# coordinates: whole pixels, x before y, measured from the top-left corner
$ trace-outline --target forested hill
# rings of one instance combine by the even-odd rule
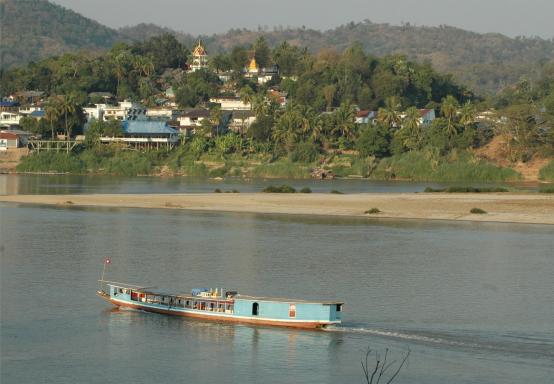
[[[67,52],[77,51],[81,49],[94,50],[103,50],[112,46],[117,40],[122,38],[118,31],[107,27],[66,8],[51,3],[45,0],[0,0],[0,67],[4,68],[18,65]]]
[[[522,75],[533,77],[538,63],[554,59],[554,41],[537,38],[510,38],[500,34],[480,34],[448,26],[434,27],[425,27],[408,25],[396,26],[365,21],[360,23],[351,23],[323,32],[307,29],[286,29],[263,32],[240,30],[232,30],[227,33],[207,38],[208,49],[228,48],[234,45],[253,42],[261,32],[271,45],[288,39],[289,43],[305,46],[315,52],[324,48],[332,48],[340,51],[356,42],[360,42],[368,53],[378,56],[396,53],[408,55],[412,59],[419,61],[430,61],[434,68],[444,73],[453,73],[457,79],[478,91],[496,91],[519,80]]]
[[[365,21],[360,23],[350,23],[324,32],[302,28],[278,28],[266,31],[232,30],[226,33],[202,37],[211,53],[229,49],[236,45],[246,46],[253,43],[260,35],[264,35],[271,46],[286,40],[291,44],[308,47],[313,52],[328,48],[340,51],[356,42],[360,42],[368,53],[378,56],[395,53],[408,55],[412,59],[431,62],[436,69],[444,73],[453,73],[458,80],[479,92],[494,92],[517,81],[523,76],[532,78],[540,63],[554,59],[554,41],[538,38],[511,38],[498,34],[481,34],[447,26],[427,27],[408,25],[396,26]],[[181,42],[190,47],[197,36],[177,32],[151,24],[146,24],[114,30],[57,5],[52,4],[45,0],[0,0],[2,33],[0,44],[3,68],[50,56],[81,49],[96,50],[110,48],[115,41],[139,41],[168,32],[174,33]]]

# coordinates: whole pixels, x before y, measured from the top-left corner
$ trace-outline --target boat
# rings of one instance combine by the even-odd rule
[[[150,312],[209,320],[262,325],[302,328],[320,329],[341,323],[343,303],[334,301],[325,302],[280,298],[262,297],[243,295],[235,291],[225,290],[221,288],[212,289],[206,288],[198,288],[192,289],[190,294],[174,294],[158,292],[149,287],[143,287],[115,282],[101,280],[101,287],[96,294],[116,307],[129,308]]]

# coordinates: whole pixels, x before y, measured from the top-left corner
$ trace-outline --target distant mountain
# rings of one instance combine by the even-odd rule
[[[513,39],[500,34],[480,34],[448,26],[432,27],[415,26],[407,24],[400,26],[373,23],[369,21],[358,23],[350,23],[324,32],[308,29],[289,29],[266,31],[232,30],[224,34],[204,37],[210,51],[217,51],[229,48],[237,44],[248,44],[254,42],[258,36],[264,35],[271,46],[286,40],[290,43],[307,47],[313,51],[329,48],[340,51],[355,43],[361,43],[367,52],[376,56],[391,54],[404,54],[415,60],[431,62],[434,68],[443,73],[451,73],[460,81],[479,91],[496,91],[504,86],[512,84],[524,75],[531,76],[541,63],[554,59],[554,40],[520,37]]]
[[[61,6],[53,4],[45,0],[0,0],[0,67],[4,68],[18,65],[67,52],[76,51],[81,49],[94,50],[103,50],[112,46],[115,41],[123,39],[119,32]]]
[[[378,56],[389,54],[404,54],[417,61],[429,61],[439,71],[453,74],[459,81],[480,92],[494,92],[517,81],[523,76],[532,77],[540,64],[554,59],[554,41],[538,38],[510,38],[500,34],[481,34],[447,26],[433,27],[424,27],[407,24],[399,26],[374,23],[366,20],[360,23],[351,23],[325,31],[301,28],[252,31],[244,29],[233,29],[226,33],[207,36],[201,36],[211,54],[239,45],[250,45],[262,34],[272,46],[285,40],[294,45],[305,46],[314,52],[326,48],[340,51],[357,42],[361,43],[368,53]],[[150,24],[142,24],[117,30],[109,28],[67,9],[44,0],[0,0],[1,37],[0,42],[1,57],[0,66],[5,68],[50,56],[81,49],[100,50],[109,48],[117,41],[140,41],[165,33],[173,33],[181,42],[190,47],[198,37]]]

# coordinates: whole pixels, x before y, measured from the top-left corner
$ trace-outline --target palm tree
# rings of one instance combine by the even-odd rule
[[[453,137],[457,134],[457,130],[455,122],[459,106],[458,101],[451,95],[449,95],[445,98],[443,98],[441,106],[441,111],[442,115],[446,118],[447,122],[446,127],[446,132],[449,137]]]
[[[219,131],[222,118],[221,106],[214,106],[210,111],[210,120],[212,125],[216,127],[216,134],[219,135]]]
[[[471,125],[475,123],[476,115],[477,114],[475,106],[469,101],[467,101],[462,107],[460,110],[460,123],[464,125],[466,128]]]
[[[251,87],[245,86],[239,92],[239,96],[241,100],[244,104],[248,104],[252,102],[254,96],[254,92]]]
[[[401,118],[399,112],[401,104],[397,97],[391,96],[385,100],[385,107],[378,110],[377,118],[378,122],[390,128],[400,127],[401,122]]]
[[[68,124],[68,114],[71,114],[77,111],[78,105],[73,95],[69,94],[70,95],[65,95],[60,97],[58,106],[58,110],[59,114],[64,116],[66,137],[66,140],[69,140],[71,133],[71,125]]]
[[[411,107],[406,110],[406,114],[403,120],[402,125],[401,133],[404,137],[404,141],[403,143],[407,148],[412,149],[417,149],[422,139],[421,118],[420,112],[414,107]]]
[[[58,102],[59,104],[59,98],[55,97],[50,97],[45,106],[45,119],[50,123],[51,131],[51,138],[53,141],[55,137],[54,130],[54,125],[53,127],[54,122],[58,120],[60,116]]]
[[[291,149],[296,140],[302,124],[301,117],[296,106],[292,103],[288,103],[284,111],[281,112],[278,117],[273,131],[272,136],[275,141],[284,145],[287,149]]]
[[[256,117],[260,117],[268,114],[269,108],[269,103],[266,97],[262,94],[256,94],[249,98],[249,102],[251,103],[251,107]],[[242,101],[246,103],[248,102]],[[245,98],[248,99],[248,97]],[[246,88],[249,89],[251,88]]]
[[[348,102],[341,104],[337,109],[335,113],[335,126],[334,131],[340,133],[340,135],[347,139],[351,139],[354,134],[356,111],[353,105]]]
[[[315,124],[315,120],[317,119],[317,115],[313,108],[309,106],[298,106],[298,112],[300,116],[301,120],[300,132],[304,141],[308,137],[310,133],[313,129]]]
[[[331,84],[332,85],[328,85],[323,88],[323,93],[326,103],[326,109],[327,111],[331,110],[336,91],[336,86]]]
[[[127,51],[123,51],[113,58],[113,70],[115,75],[117,79],[117,92],[119,96],[120,82],[124,78],[127,73],[127,67],[130,60],[129,58],[129,54]]]

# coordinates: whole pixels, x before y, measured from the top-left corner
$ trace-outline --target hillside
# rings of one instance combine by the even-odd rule
[[[0,0],[0,68],[5,68],[38,60],[42,58],[82,49],[93,50],[103,50],[112,46],[114,42],[122,38],[118,31],[114,30],[63,7],[51,3],[45,0]]]
[[[493,92],[517,81],[523,74],[533,78],[538,63],[554,59],[554,41],[537,38],[510,38],[500,34],[480,34],[448,26],[434,27],[413,26],[408,24],[401,26],[373,23],[369,21],[358,23],[351,23],[323,32],[307,29],[289,29],[260,32],[241,30],[232,30],[227,33],[205,38],[209,49],[214,50],[228,49],[234,45],[252,43],[262,33],[271,45],[286,40],[295,45],[306,46],[314,52],[324,48],[331,48],[340,51],[354,43],[360,42],[368,53],[378,56],[395,53],[408,55],[412,59],[422,62],[427,61],[431,62],[434,68],[444,73],[452,73],[459,81],[480,92]]]
[[[408,24],[398,26],[374,23],[367,20],[360,23],[350,23],[326,31],[298,28],[253,31],[242,29],[231,30],[226,33],[202,37],[211,53],[222,51],[237,45],[250,45],[263,34],[271,46],[287,40],[290,44],[307,47],[314,53],[326,47],[340,51],[356,42],[360,42],[368,53],[378,56],[395,53],[408,55],[412,59],[431,62],[436,69],[444,73],[452,73],[456,79],[480,93],[494,92],[517,81],[523,76],[534,77],[538,63],[554,59],[554,41],[537,38],[510,38],[500,34],[481,34],[447,26],[433,27],[415,26]],[[0,66],[5,68],[61,53],[82,49],[99,50],[109,48],[115,41],[139,41],[165,33],[173,33],[181,42],[190,47],[197,37],[190,34],[177,32],[151,24],[142,24],[117,30],[109,28],[67,9],[44,0],[0,0],[1,28],[0,48],[2,52]]]

